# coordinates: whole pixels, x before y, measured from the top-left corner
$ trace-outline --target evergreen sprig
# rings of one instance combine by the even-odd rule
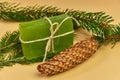
[[[74,10],[67,10],[67,12],[66,10],[67,14],[75,18],[79,21],[80,25],[83,29],[89,31],[90,33],[91,31],[93,35],[95,35],[100,36],[104,38],[105,37],[104,34],[105,36],[104,32],[104,28],[102,28],[108,24],[113,21],[112,17],[108,15],[107,15],[103,12],[94,12],[96,13],[90,12],[85,12]],[[74,28],[80,28],[78,26]]]
[[[18,53],[19,53],[21,49],[21,45],[19,39],[19,32],[18,31],[14,31],[12,32],[6,32],[4,36],[1,38],[0,45],[0,54],[9,52],[14,51]]]
[[[112,48],[113,47],[114,47],[117,42],[120,42],[120,24],[116,25],[111,25],[113,24],[109,25],[106,27],[106,40],[109,44],[109,42],[113,44]],[[104,40],[104,42],[105,42],[105,41]]]
[[[6,32],[6,34],[1,38],[0,45],[0,67],[6,66],[10,66],[14,64],[18,61],[18,62],[22,62],[20,61],[24,59],[22,59],[23,56],[21,48],[21,45],[19,41],[19,32],[18,31],[14,31],[12,32]]]
[[[0,5],[0,19],[12,21],[28,21],[37,19],[41,18],[45,16],[52,16],[57,15],[62,13],[59,12],[59,8],[50,6],[45,7],[47,6],[41,6],[37,5],[30,7],[32,6],[20,7],[19,4],[13,3],[1,2]]]
[[[117,42],[120,42],[120,24],[117,25],[109,24],[108,25],[107,24],[105,28],[104,26],[104,30],[105,38],[104,38],[97,36],[93,36],[93,38],[97,40],[97,42],[98,40],[101,45],[105,44],[105,45],[109,43],[110,43],[114,46],[111,47],[114,47]]]
[[[113,24],[109,25],[106,27],[106,36],[107,34],[106,38],[109,39],[116,39],[120,38],[120,24],[116,25],[111,25]]]
[[[74,22],[74,27],[75,29],[80,27],[90,32],[92,32],[93,35],[97,35],[98,37],[98,35],[102,37],[104,37],[104,31],[103,26],[108,24],[109,23],[113,21],[112,17],[108,15],[105,14],[105,12],[90,12],[75,10],[71,9],[59,10],[61,9],[56,7],[50,6],[42,6],[38,5],[32,6],[20,7],[19,4],[11,3],[3,2],[1,3],[0,4],[0,19],[11,21],[29,21],[38,19],[42,18],[46,16],[49,17],[58,15],[63,14],[68,14],[68,15],[73,17],[79,21],[80,25],[80,26],[75,25],[75,24]]]
[[[17,21],[27,21],[43,18],[44,16],[48,16],[48,17],[62,14],[66,14],[65,13],[76,18],[80,20],[82,19],[88,21],[93,20],[99,23],[108,23],[112,21],[113,21],[112,17],[108,15],[105,14],[105,12],[89,12],[76,10],[70,9],[61,10],[61,9],[56,7],[50,6],[42,6],[38,5],[32,6],[20,7],[19,4],[13,3],[1,2],[0,5],[0,19],[8,20]]]
[[[2,68],[4,66],[11,66],[16,63],[20,63],[24,61],[25,63],[25,60],[22,54],[18,53],[20,54],[16,53],[18,54],[12,52],[8,52],[10,53],[0,54],[0,67]]]
[[[59,10],[61,9],[56,7],[50,6],[41,6],[37,5],[30,7],[32,6],[23,7],[19,7],[19,5],[14,3],[12,4],[11,2],[11,4],[6,2],[2,2],[4,3],[1,3],[1,8],[0,6],[1,10],[0,15],[1,17],[0,18],[5,20],[18,21],[27,21],[43,18],[44,16],[48,16],[48,17],[62,14],[66,14],[65,13],[69,15],[74,17],[75,18],[80,22],[82,27],[88,29],[90,28],[86,26],[89,26],[89,23],[85,23],[91,21],[90,23],[92,22],[94,24],[96,23],[97,25],[97,23],[101,25],[104,24],[109,23],[114,20],[112,18],[112,17],[108,15],[107,15],[103,12],[88,12],[76,10],[71,9]],[[84,27],[85,26],[87,27]]]

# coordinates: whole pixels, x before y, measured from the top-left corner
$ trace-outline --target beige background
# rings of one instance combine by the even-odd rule
[[[111,49],[111,45],[110,44],[106,46],[101,47],[96,53],[96,54],[83,64],[79,65],[73,69],[70,70],[61,74],[56,75],[51,77],[44,77],[40,76],[36,69],[36,66],[40,63],[37,63],[29,65],[23,65],[17,64],[11,67],[4,67],[4,68],[0,70],[0,80],[120,80],[120,51],[119,46],[120,48],[120,43],[118,43],[115,47]],[[120,0],[0,0],[0,2],[4,1],[21,3],[22,6],[39,4],[42,5],[51,5],[59,7],[63,9],[67,8],[76,9],[84,11],[103,11],[112,16],[116,20],[112,23],[114,24],[119,23],[120,17]],[[17,30],[19,23],[15,22],[10,22],[0,21],[0,37],[7,31]],[[77,32],[80,34],[80,39],[83,39],[90,36],[80,31]]]

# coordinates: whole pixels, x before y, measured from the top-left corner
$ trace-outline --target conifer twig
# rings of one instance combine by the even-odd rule
[[[4,48],[8,48],[13,46],[18,43],[12,43],[4,47],[0,48],[0,51],[6,49]]]

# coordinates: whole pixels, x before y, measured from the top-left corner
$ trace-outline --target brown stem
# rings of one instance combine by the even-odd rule
[[[0,48],[0,51],[4,49],[15,45],[16,44],[18,43],[12,43],[7,46]]]
[[[118,35],[107,36],[106,39],[106,40],[113,39],[119,39],[120,38],[120,34],[116,34]]]

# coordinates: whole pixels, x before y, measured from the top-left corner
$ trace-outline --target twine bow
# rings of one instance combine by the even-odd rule
[[[67,20],[71,18],[76,22],[79,27],[80,24],[79,23],[75,18],[71,17],[67,17],[64,19],[63,19],[61,23],[56,22],[52,23],[52,21],[47,17],[44,18],[49,22],[50,26],[50,31],[51,35],[48,37],[41,39],[34,40],[30,41],[24,41],[20,38],[19,38],[21,42],[25,44],[30,43],[38,42],[46,40],[48,40],[45,48],[45,52],[43,60],[43,62],[45,62],[47,54],[50,50],[52,47],[52,52],[55,52],[54,47],[54,38],[56,38],[64,36],[75,32],[73,30],[69,32],[64,33],[59,35],[54,36],[55,34],[59,29],[63,23]],[[54,25],[56,25],[56,27],[54,30]]]

